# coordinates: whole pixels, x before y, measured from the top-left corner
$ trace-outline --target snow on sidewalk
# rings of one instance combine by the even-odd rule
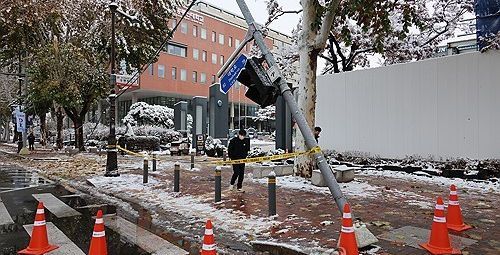
[[[295,190],[307,191],[316,193],[327,194],[331,194],[328,187],[320,187],[312,185],[310,181],[301,177],[295,176],[283,176],[277,178],[277,186]],[[345,195],[352,196],[368,198],[375,198],[381,195],[380,188],[371,185],[365,182],[357,181],[356,180],[348,183],[338,183]],[[255,182],[263,184],[267,184],[267,179],[251,179]]]
[[[153,210],[158,207],[168,212],[175,212],[182,215],[193,222],[203,222],[207,219],[211,219],[217,227],[226,231],[238,235],[243,241],[248,236],[257,236],[268,232],[271,227],[280,223],[270,218],[263,218],[252,215],[248,216],[239,211],[228,209],[219,209],[215,208],[210,204],[203,202],[201,198],[194,197],[189,195],[179,195],[167,191],[161,186],[168,185],[170,181],[162,181],[160,182],[150,175],[148,184],[142,184],[142,175],[130,174],[123,174],[115,178],[109,178],[95,177],[88,180],[97,188],[103,192],[108,192],[126,200],[131,198],[140,202],[143,207]]]
[[[364,176],[374,176],[387,177],[406,180],[411,181],[416,181],[426,183],[431,183],[443,186],[448,188],[451,184],[455,184],[459,189],[465,189],[482,193],[495,193],[499,194],[500,181],[477,181],[467,180],[459,178],[450,178],[438,176],[421,176],[404,172],[391,171],[387,170],[365,170],[356,172],[357,175]]]

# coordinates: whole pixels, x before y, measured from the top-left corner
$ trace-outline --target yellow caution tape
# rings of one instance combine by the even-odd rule
[[[316,146],[307,151],[299,152],[288,153],[275,155],[250,158],[241,159],[233,160],[227,160],[225,161],[223,160],[204,162],[200,164],[203,164],[228,165],[237,164],[250,163],[261,162],[277,160],[286,159],[312,153],[317,153],[321,152],[320,146]]]
[[[248,163],[252,163],[269,161],[286,159],[295,157],[303,155],[317,153],[321,152],[321,148],[318,146],[316,146],[307,151],[288,153],[269,156],[266,156],[249,158],[233,160],[225,160],[227,161],[222,160],[203,162],[194,162],[198,164],[223,165],[241,164]],[[149,160],[152,158],[148,155],[134,152],[121,147],[118,145],[116,145],[117,149],[124,151],[128,154],[144,158]],[[160,159],[160,157],[156,157],[156,161]],[[190,163],[189,161],[185,163]]]
[[[117,144],[117,149],[121,150],[127,153],[128,154],[140,157],[145,158],[149,160],[149,156],[146,154],[137,153],[126,149],[121,147],[118,145]]]

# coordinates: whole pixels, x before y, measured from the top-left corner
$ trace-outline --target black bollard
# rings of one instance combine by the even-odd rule
[[[174,192],[180,192],[180,165],[178,162],[174,164]]]
[[[221,186],[222,188],[221,181],[221,167],[219,166],[217,166],[215,172],[215,201],[216,203],[221,201]]]
[[[143,177],[143,183],[148,183],[148,160],[146,156],[144,159]]]
[[[274,173],[273,171],[268,177],[268,202],[269,212],[269,216],[273,216],[276,215],[276,177]]]
[[[154,173],[156,170],[157,165],[156,154],[153,154],[153,160],[152,158],[153,163],[152,170]]]
[[[194,167],[195,157],[195,153],[191,153],[191,168],[192,170],[195,166]]]

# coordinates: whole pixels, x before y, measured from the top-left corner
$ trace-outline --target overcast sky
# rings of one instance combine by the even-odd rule
[[[283,33],[290,35],[293,28],[295,28],[299,20],[300,14],[285,14],[277,20],[272,23],[270,27]],[[255,20],[259,23],[264,24],[267,19],[267,13],[265,0],[246,0],[246,4],[247,4]],[[242,16],[241,12],[235,0],[203,0],[205,1],[229,11],[233,12]],[[279,0],[280,5],[284,6],[284,10],[300,10],[301,8],[299,0]]]

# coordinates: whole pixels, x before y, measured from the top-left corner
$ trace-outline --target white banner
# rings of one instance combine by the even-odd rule
[[[20,132],[24,132],[26,127],[25,118],[25,113],[17,111],[16,113],[17,131]]]

